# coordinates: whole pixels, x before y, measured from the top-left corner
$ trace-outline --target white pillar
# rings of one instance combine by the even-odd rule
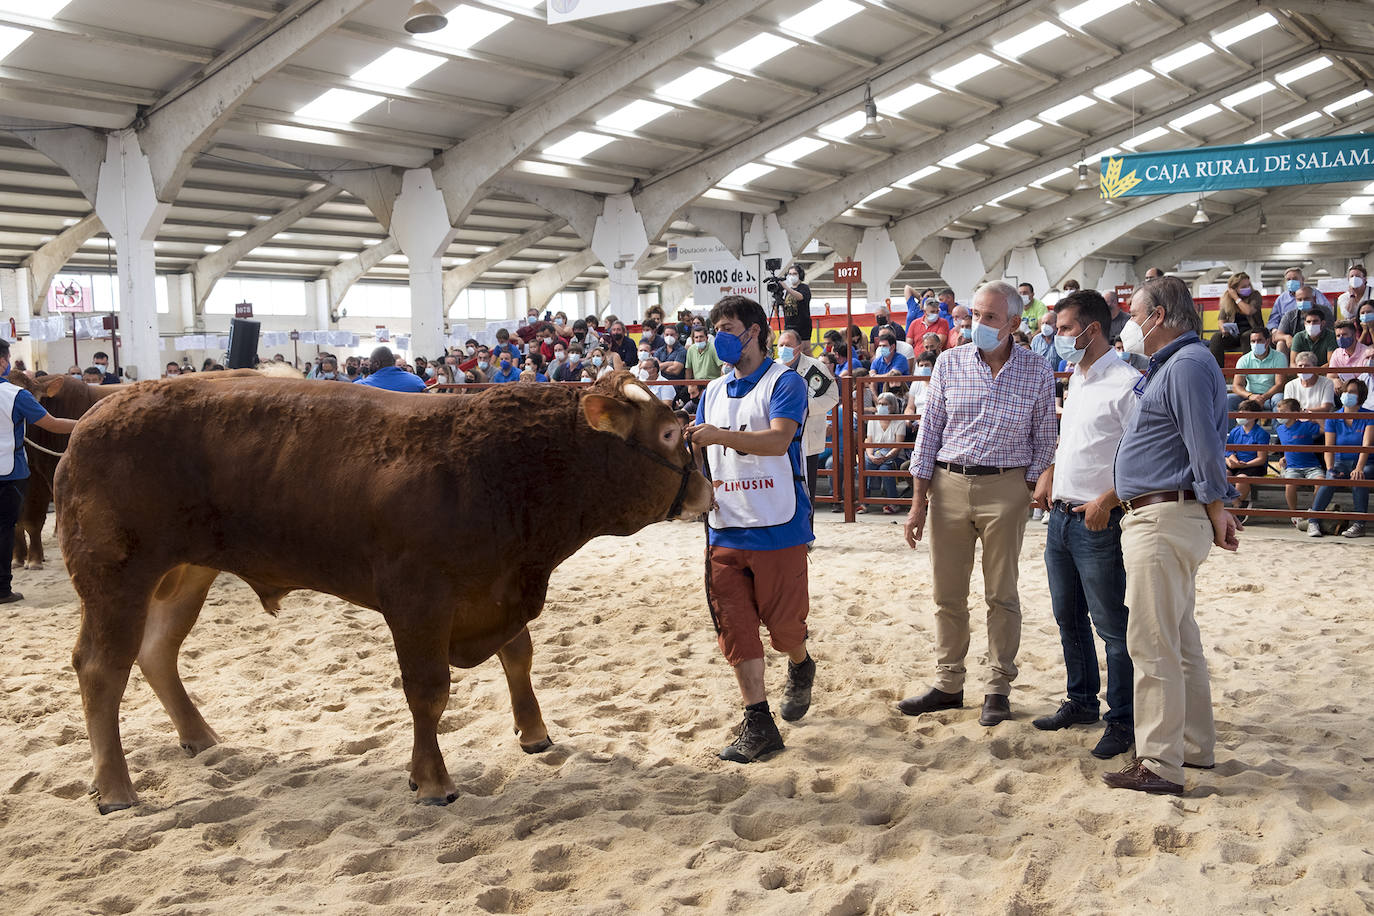
[[[773,258],[781,259],[784,271],[790,264],[792,259],[789,236],[780,224],[775,212],[764,214],[755,214],[743,238],[741,255],[761,255],[764,259]]]
[[[142,151],[134,131],[122,131],[108,136],[106,157],[100,168],[95,210],[114,241],[118,273],[119,316],[122,365],[137,367],[139,378],[154,379],[161,375],[161,355],[159,351],[154,238],[172,205],[157,200],[148,158]]]
[[[197,323],[197,311],[193,278],[192,274],[186,272],[169,279],[168,288],[170,302],[169,307],[172,312],[179,315],[179,327],[183,333],[193,333],[203,326],[203,322]]]
[[[402,190],[395,202],[391,229],[409,263],[411,303],[411,353],[431,357],[443,352],[444,306],[442,256],[454,233],[442,193],[436,186],[432,171],[427,168],[406,171],[402,179]]]
[[[968,239],[956,239],[951,243],[949,251],[940,269],[940,274],[955,292],[957,300],[965,304],[970,303],[973,293],[982,280],[985,270],[983,262],[972,240]]]
[[[332,300],[330,286],[328,278],[322,278],[310,284],[311,288],[308,293],[308,300],[312,306],[308,313],[307,323],[313,318],[313,329],[322,330],[330,328],[330,317]]]
[[[1004,278],[1016,278],[1016,285],[1027,282],[1034,289],[1036,298],[1043,298],[1043,294],[1050,288],[1053,282],[1042,265],[1034,247],[1016,247],[1008,256]]]
[[[634,266],[648,249],[648,239],[641,216],[635,209],[630,197],[622,194],[607,197],[602,215],[598,217],[591,242],[591,249],[602,264],[607,267],[610,277],[610,307],[621,319],[634,320],[642,315],[638,294],[638,273]]]
[[[886,227],[868,227],[864,232],[855,252],[855,259],[861,263],[867,302],[870,310],[874,310],[890,296],[892,281],[901,268],[901,259],[896,247],[890,236]]]

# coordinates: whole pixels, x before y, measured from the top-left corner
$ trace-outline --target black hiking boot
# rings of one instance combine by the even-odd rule
[[[719,752],[720,759],[741,763],[750,763],[772,753],[784,749],[784,744],[770,711],[765,707],[761,709],[745,707],[743,719],[736,732],[736,739]]]
[[[804,661],[799,664],[789,661],[787,681],[784,690],[780,713],[783,719],[790,722],[796,721],[805,716],[811,704],[811,697],[816,667],[814,660],[808,654]]]

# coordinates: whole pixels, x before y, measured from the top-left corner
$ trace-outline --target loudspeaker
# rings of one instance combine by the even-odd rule
[[[252,320],[233,318],[230,323],[227,369],[254,368],[261,322]]]

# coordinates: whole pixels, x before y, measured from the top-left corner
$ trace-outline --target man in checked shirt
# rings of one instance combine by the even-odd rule
[[[1015,346],[1011,336],[1020,324],[1023,300],[1015,287],[1001,282],[984,285],[972,298],[972,344],[942,352],[929,381],[926,405],[911,466],[915,491],[905,530],[906,541],[913,550],[926,531],[928,513],[934,601],[936,605],[936,678],[930,691],[898,702],[899,711],[908,715],[961,707],[970,637],[968,597],[977,541],[982,541],[982,564],[987,607],[988,674],[980,724],[991,727],[1011,717],[1008,694],[1018,671],[1015,662],[1020,640],[1021,616],[1017,584],[1019,555],[1032,494],[1039,475],[1053,462],[1057,439],[1053,374],[1045,360],[1028,349]]]

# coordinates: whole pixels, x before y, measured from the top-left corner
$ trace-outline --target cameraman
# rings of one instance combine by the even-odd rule
[[[783,283],[781,305],[784,321],[784,329],[796,330],[803,344],[809,344],[812,336],[812,321],[810,309],[811,291],[808,285],[804,283],[805,271],[800,265],[794,263],[788,267]]]

